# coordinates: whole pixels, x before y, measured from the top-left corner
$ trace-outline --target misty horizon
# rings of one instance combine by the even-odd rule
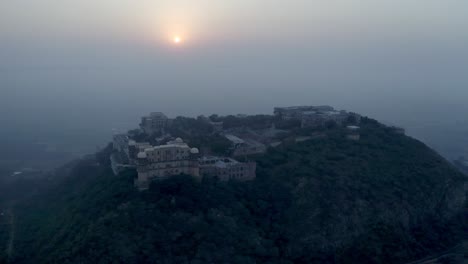
[[[0,3],[0,112],[5,113],[0,120],[6,129],[2,133],[4,138],[24,137],[46,140],[48,136],[61,137],[68,143],[94,141],[86,149],[93,149],[116,131],[137,127],[140,116],[153,111],[162,111],[173,117],[179,115],[191,116],[215,114],[270,114],[274,106],[303,105],[328,105],[366,115],[386,123],[404,127],[410,135],[417,137],[451,159],[466,152],[468,80],[465,71],[468,65],[468,33],[464,29],[468,6],[458,1],[428,1],[419,5],[402,1],[362,2],[295,1],[273,5],[265,1],[212,3],[205,1],[195,4],[188,1],[131,2],[85,1],[68,5],[51,0],[39,2],[28,1]],[[182,44],[174,47],[170,34],[181,35]]]

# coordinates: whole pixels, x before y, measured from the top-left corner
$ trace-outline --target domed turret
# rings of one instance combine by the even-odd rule
[[[177,143],[183,143],[183,140],[180,138],[176,138],[175,141]]]
[[[190,153],[194,155],[199,154],[199,149],[197,148],[192,148],[190,151]]]

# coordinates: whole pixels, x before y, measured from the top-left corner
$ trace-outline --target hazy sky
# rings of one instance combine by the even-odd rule
[[[274,105],[326,104],[363,113],[384,121],[403,125],[422,137],[428,126],[467,123],[468,101],[468,0],[292,0],[284,1],[250,0],[215,1],[203,0],[169,0],[165,1],[133,0],[0,0],[0,103],[1,121],[9,125],[10,131],[38,129],[47,135],[53,126],[58,134],[68,131],[71,139],[79,134],[110,133],[112,128],[124,128],[137,125],[139,116],[146,112],[160,110],[172,116],[180,114],[196,115],[214,113],[269,113]],[[172,42],[176,35],[183,40],[178,46]]]

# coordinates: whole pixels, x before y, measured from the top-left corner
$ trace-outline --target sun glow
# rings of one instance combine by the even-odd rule
[[[144,28],[146,37],[152,41],[156,40],[159,45],[165,45],[174,47],[189,46],[194,45],[200,41],[201,31],[204,26],[206,17],[205,13],[207,9],[203,9],[198,5],[199,1],[181,0],[175,0],[167,1],[151,1],[154,2],[162,2],[162,4],[154,4],[150,9],[149,7],[144,10],[142,15],[144,24],[143,27]],[[204,2],[209,0],[200,0]]]
[[[174,44],[180,44],[182,41],[181,37],[179,36],[174,36],[173,39]]]

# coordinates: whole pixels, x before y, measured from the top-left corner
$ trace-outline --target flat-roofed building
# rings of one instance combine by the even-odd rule
[[[175,175],[186,174],[197,178],[200,176],[199,171],[198,160],[197,160],[199,153],[198,149],[190,147],[179,138],[174,141],[170,141],[166,145],[154,146],[147,148],[143,151],[139,152],[136,159],[137,167],[138,177],[135,181],[135,185],[141,190],[147,189],[152,180],[163,180]]]
[[[240,156],[253,155],[262,154],[266,152],[267,148],[265,145],[255,140],[251,139],[244,139],[244,143],[237,148],[233,151],[233,156],[237,157]]]
[[[312,111],[308,111],[303,113],[301,121],[301,128],[307,128],[311,127],[312,128],[322,126],[328,122],[332,121],[338,125],[342,125],[351,121],[356,124],[360,124],[361,117],[358,115],[353,113],[349,113],[345,111],[328,111],[322,112]]]
[[[255,140],[248,138],[242,139],[236,136],[231,134],[228,134],[224,136],[232,143],[232,155],[235,156],[252,155],[265,153],[267,149],[265,145]]]
[[[219,180],[224,181],[234,180],[239,181],[247,181],[255,179],[256,175],[256,162],[247,162],[243,163],[227,157],[209,157],[203,157],[199,159],[200,176],[205,177],[217,177]]]
[[[155,133],[164,133],[169,124],[170,120],[168,118],[164,113],[160,112],[153,112],[148,116],[142,117],[140,127],[143,131],[145,133],[149,135],[151,135]]]
[[[282,120],[289,120],[294,119],[301,120],[303,113],[313,111],[317,112],[334,111],[334,108],[330,106],[293,106],[289,107],[275,107],[274,110],[274,115]]]
[[[228,139],[231,142],[234,148],[236,148],[240,146],[246,142],[242,139],[234,135],[230,134],[226,134],[225,136],[227,140]]]

